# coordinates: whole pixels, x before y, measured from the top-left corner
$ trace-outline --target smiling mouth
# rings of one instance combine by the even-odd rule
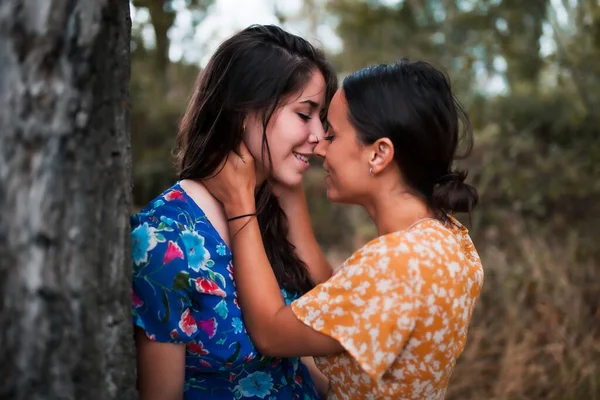
[[[298,159],[308,164],[309,162],[309,156],[304,155],[294,152],[293,151],[293,155]]]

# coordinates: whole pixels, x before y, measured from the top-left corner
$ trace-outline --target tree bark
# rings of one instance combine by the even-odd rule
[[[131,173],[129,127],[129,57],[130,31],[129,2],[124,0],[1,0],[0,5],[0,399],[22,400],[51,399],[135,399],[135,359],[131,325],[129,216],[131,209]]]

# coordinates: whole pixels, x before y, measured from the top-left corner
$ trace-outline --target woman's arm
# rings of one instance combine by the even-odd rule
[[[316,284],[323,282],[330,278],[332,274],[332,268],[326,259],[315,237],[310,218],[304,189],[301,184],[296,187],[291,188],[277,187],[274,191],[280,204],[288,219],[289,227],[288,240],[296,247],[296,251],[301,260],[307,265],[311,277]]]
[[[209,191],[222,202],[229,221],[230,237],[233,257],[234,277],[246,327],[255,345],[262,354],[271,356],[290,357],[321,355],[337,353],[344,350],[338,341],[307,326],[296,317],[290,306],[286,307],[277,281],[267,257],[256,217],[236,217],[248,214],[255,214],[256,208],[254,194],[256,183],[253,157],[242,142],[239,152],[230,154],[215,176],[203,181]]]
[[[182,400],[184,391],[185,369],[185,345],[181,344],[165,343],[156,342],[147,338],[145,333],[141,329],[136,327],[135,332],[135,337],[137,352],[138,388],[140,396],[140,400]]]
[[[334,354],[344,350],[338,341],[307,326],[296,317],[290,306],[286,306],[280,292],[279,286],[266,255],[259,228],[256,218],[245,217],[228,222],[230,227],[234,269],[234,277],[247,329],[258,350],[264,355],[280,357],[292,357]],[[235,204],[224,204],[228,218],[255,212],[254,196],[240,196]],[[243,203],[245,197],[247,202]]]

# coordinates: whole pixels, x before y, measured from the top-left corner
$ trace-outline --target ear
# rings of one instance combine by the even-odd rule
[[[394,160],[394,148],[393,144],[389,138],[381,138],[371,145],[371,155],[369,161],[370,167],[373,175],[380,173]]]

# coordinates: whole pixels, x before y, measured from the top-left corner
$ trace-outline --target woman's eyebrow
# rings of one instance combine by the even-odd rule
[[[311,109],[317,109],[321,106],[318,103],[311,100],[306,100],[299,102],[302,104],[309,104]]]

